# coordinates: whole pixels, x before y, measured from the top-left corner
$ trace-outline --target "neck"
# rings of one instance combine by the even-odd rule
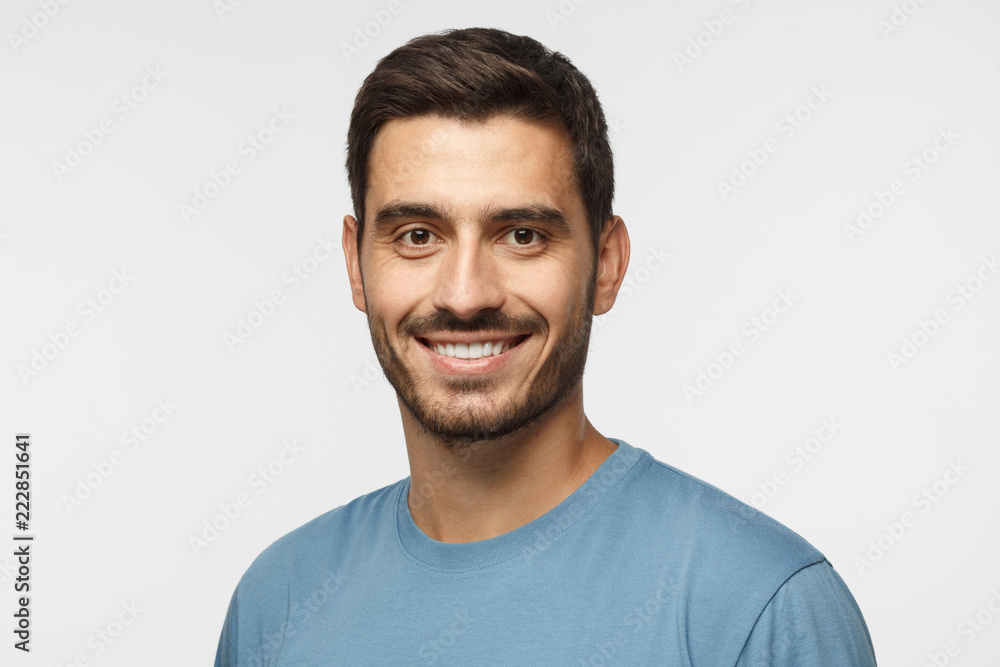
[[[422,429],[406,408],[400,404],[411,474],[408,505],[415,524],[430,538],[443,542],[466,542],[490,539],[520,527],[541,516],[559,504],[585,482],[617,447],[590,424],[583,411],[582,389],[578,389],[539,421],[503,439],[470,443],[447,443]]]

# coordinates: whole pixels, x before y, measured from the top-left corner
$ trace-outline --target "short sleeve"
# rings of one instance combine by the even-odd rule
[[[846,585],[828,561],[821,561],[799,570],[780,587],[759,616],[735,667],[873,667],[876,663],[872,641],[861,611]]]

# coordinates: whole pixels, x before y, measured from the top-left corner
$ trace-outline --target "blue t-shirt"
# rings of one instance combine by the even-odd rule
[[[258,557],[243,576],[231,600],[217,652],[215,666],[408,665],[560,665],[572,666],[629,665],[850,667],[875,665],[872,643],[861,612],[841,578],[818,551],[786,527],[707,484],[654,459],[648,452],[616,439],[617,448],[584,484],[551,511],[526,525],[492,539],[466,543],[444,543],[429,538],[413,522],[407,501],[409,478],[360,497],[317,518],[276,541]]]

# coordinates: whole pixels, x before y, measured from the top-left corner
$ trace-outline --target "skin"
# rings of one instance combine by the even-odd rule
[[[414,522],[428,536],[441,542],[467,542],[492,538],[520,527],[553,509],[584,482],[617,447],[590,425],[583,408],[582,373],[592,314],[603,314],[612,308],[629,262],[629,240],[623,219],[615,215],[606,222],[595,257],[582,198],[574,185],[569,135],[562,126],[499,116],[483,122],[465,122],[431,115],[390,121],[379,131],[373,147],[361,252],[357,246],[358,223],[351,215],[345,216],[342,240],[354,303],[368,318],[379,359],[397,391],[411,475],[408,503]],[[443,358],[424,344],[456,339],[495,340],[499,337],[519,344],[496,359],[476,362]],[[560,214],[565,224],[518,215],[499,220],[490,217],[498,210],[522,210],[540,206]],[[424,211],[404,210],[375,224],[379,212],[403,203],[421,205]]]

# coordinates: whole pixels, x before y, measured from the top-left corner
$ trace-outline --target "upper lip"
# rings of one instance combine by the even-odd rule
[[[450,343],[455,344],[462,343],[466,344],[492,342],[502,341],[512,343],[517,339],[523,339],[531,334],[520,334],[481,332],[465,332],[461,333],[457,332],[443,332],[422,336],[415,336],[418,340],[435,345],[440,344],[444,345]]]

